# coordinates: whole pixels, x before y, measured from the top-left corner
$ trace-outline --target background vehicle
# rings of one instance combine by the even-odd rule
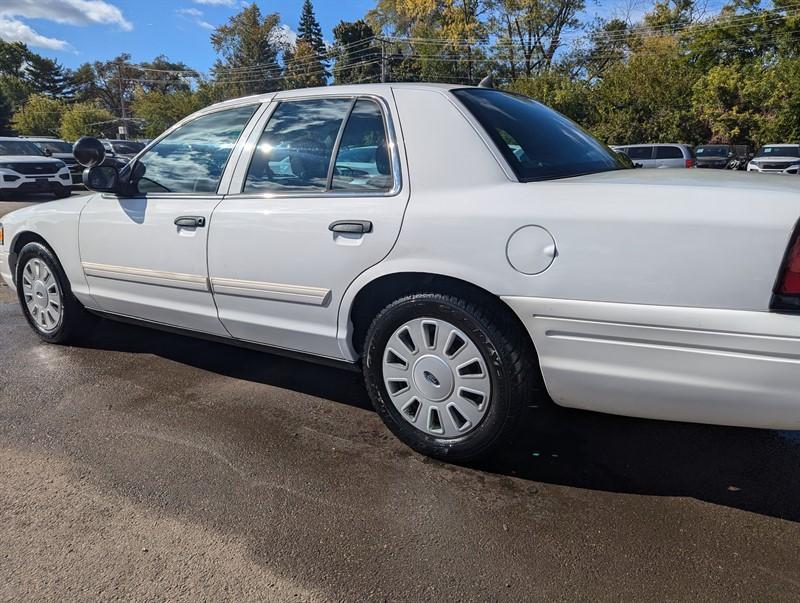
[[[695,148],[696,168],[727,169],[731,169],[744,170],[750,158],[749,153],[749,148],[745,145],[701,145]]]
[[[34,143],[45,155],[59,159],[65,163],[70,170],[72,186],[82,186],[82,178],[83,166],[78,163],[73,154],[72,144],[64,140],[60,139],[40,137],[26,137],[25,139]]]
[[[87,185],[99,193],[19,210],[5,217],[0,273],[17,291],[25,317],[42,340],[62,343],[86,333],[90,312],[244,346],[258,346],[361,370],[377,413],[400,439],[424,454],[461,461],[477,459],[508,439],[531,402],[551,399],[564,406],[642,417],[760,427],[800,428],[800,230],[800,197],[795,180],[692,170],[634,170],[577,125],[531,99],[490,89],[418,83],[346,86],[280,92],[224,102],[187,117],[120,170],[103,164],[103,146],[96,138],[76,142],[75,155],[88,166]]]
[[[657,144],[642,144],[613,146],[614,150],[621,151],[627,154],[634,163],[644,168],[689,168],[694,167],[694,150],[688,145],[673,143],[659,143]]]
[[[65,197],[71,194],[71,178],[69,169],[63,160],[45,156],[41,149],[32,142],[26,139],[9,137],[0,137],[0,198],[15,194],[39,193],[46,192],[54,194],[58,198]]]
[[[137,155],[146,146],[141,142],[128,140],[108,139],[101,139],[106,149],[107,154],[120,160],[128,161]]]
[[[752,160],[748,163],[747,170],[765,173],[796,173],[800,164],[800,144],[769,144],[761,147]]]

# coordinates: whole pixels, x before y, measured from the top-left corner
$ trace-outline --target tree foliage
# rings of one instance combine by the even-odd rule
[[[74,141],[83,136],[114,137],[116,126],[115,116],[108,110],[93,103],[87,102],[70,104],[63,112],[59,132],[61,138]]]
[[[335,84],[342,84],[369,81],[377,81],[380,76],[380,67],[381,52],[372,29],[363,19],[352,22],[342,21],[333,28],[334,42],[331,55],[334,60],[333,76]]]
[[[15,131],[19,134],[33,136],[57,136],[58,134],[65,104],[64,102],[41,94],[34,94],[29,97],[24,104],[13,114],[12,124]]]

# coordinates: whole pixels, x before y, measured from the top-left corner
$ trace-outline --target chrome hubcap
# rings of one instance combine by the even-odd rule
[[[384,384],[393,405],[408,422],[427,434],[447,438],[460,436],[476,428],[485,415],[491,398],[491,383],[483,356],[472,340],[451,323],[439,319],[419,318],[407,322],[397,329],[388,340],[382,362]]]
[[[36,257],[27,262],[22,271],[22,292],[28,310],[37,328],[43,332],[50,332],[56,329],[60,323],[63,310],[62,305],[62,296],[57,280],[48,266],[41,260]]]

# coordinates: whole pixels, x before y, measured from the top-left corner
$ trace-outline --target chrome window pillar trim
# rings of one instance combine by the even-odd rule
[[[343,119],[338,132],[331,151],[331,155],[329,159],[329,164],[326,178],[326,182],[324,191],[327,192],[332,190],[334,172],[336,160],[338,156],[340,145],[351,115],[358,100],[355,96],[351,101],[346,114]]]
[[[344,198],[364,197],[371,198],[398,196],[403,188],[403,183],[400,152],[396,130],[394,126],[394,114],[386,98],[376,94],[353,93],[349,94],[318,94],[299,97],[281,98],[278,94],[269,104],[272,109],[262,115],[260,119],[264,126],[255,126],[251,134],[251,139],[247,141],[240,156],[227,197],[238,198],[254,198],[265,199],[339,197]],[[305,191],[249,193],[243,192],[246,177],[257,143],[275,108],[282,102],[293,102],[328,98],[367,99],[376,102],[381,110],[389,148],[392,177],[392,187],[385,191],[340,191],[336,190],[322,191]],[[338,152],[336,146],[333,150],[334,158]]]

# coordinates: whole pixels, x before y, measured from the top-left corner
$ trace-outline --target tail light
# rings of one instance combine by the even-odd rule
[[[685,167],[688,168],[693,168],[695,164],[695,160],[691,158],[685,160]]]
[[[773,294],[771,308],[775,310],[781,310],[800,311],[800,224],[798,224],[790,241]]]

